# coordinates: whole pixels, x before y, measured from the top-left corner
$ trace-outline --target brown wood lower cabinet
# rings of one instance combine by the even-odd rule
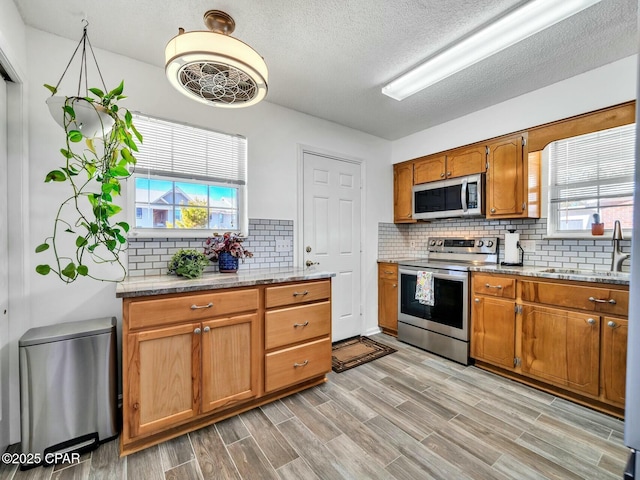
[[[397,335],[398,323],[398,265],[394,263],[379,263],[378,268],[378,325],[385,334]]]
[[[522,313],[522,355],[521,362],[522,372],[528,375],[577,392],[597,396],[599,392],[599,355],[600,323],[599,318],[586,314],[560,309],[541,307],[533,305],[524,305]]]
[[[122,436],[133,437],[148,435],[193,418],[198,414],[198,384],[192,380],[199,376],[200,365],[193,359],[197,359],[201,341],[192,333],[201,324],[195,323],[129,334],[126,337],[128,355],[126,361],[129,366],[126,385],[127,397],[126,415]]]
[[[258,314],[254,314],[218,319],[204,322],[201,337],[201,346],[202,368],[201,372],[202,388],[202,412],[208,412],[244,400],[258,396],[260,342],[258,324]]]
[[[486,361],[505,368],[513,368],[515,356],[515,301],[482,297],[475,295],[472,307],[472,323],[471,356],[476,359]]]
[[[123,302],[123,429],[121,437],[121,454],[128,454],[142,449],[300,390],[326,381],[325,375],[331,368],[331,279],[325,279],[272,286],[226,289],[222,291],[125,298]],[[270,298],[280,307],[268,309],[264,301]]]
[[[625,400],[626,359],[627,355],[628,320],[610,317],[603,317],[602,336],[602,372],[604,396],[606,400],[624,408]]]
[[[543,279],[474,272],[472,276],[471,355],[481,367],[621,417],[624,416],[626,363],[628,287],[613,285]]]

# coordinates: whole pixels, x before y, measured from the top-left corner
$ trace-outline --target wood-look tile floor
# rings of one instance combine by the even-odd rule
[[[627,455],[623,442],[623,422],[613,418],[472,367],[465,367],[398,342],[392,337],[380,334],[372,337],[398,348],[398,352],[340,374],[331,373],[327,383],[124,458],[119,458],[117,441],[112,441],[83,456],[80,464],[19,471],[0,466],[0,479],[78,479],[178,480],[241,479],[434,479],[451,480],[474,479],[536,479],[621,479]]]

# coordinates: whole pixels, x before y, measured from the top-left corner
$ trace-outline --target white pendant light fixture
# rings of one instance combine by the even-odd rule
[[[235,108],[253,105],[262,100],[267,93],[268,71],[264,59],[248,45],[229,35],[235,30],[235,22],[231,16],[219,10],[210,10],[205,13],[204,22],[210,31],[197,31],[185,33],[183,29],[179,29],[179,34],[168,42],[165,52],[167,78],[174,87],[190,98],[206,104],[218,107]]]
[[[438,54],[394,80],[382,88],[382,93],[397,100],[402,100],[450,76],[563,20],[601,1],[602,0],[532,0],[521,7],[494,21],[484,28]]]

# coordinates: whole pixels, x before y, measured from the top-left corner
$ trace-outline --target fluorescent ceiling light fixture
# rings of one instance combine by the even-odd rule
[[[559,22],[601,1],[602,0],[532,0],[521,7],[494,21],[486,27],[431,58],[422,64],[394,80],[382,88],[382,93],[397,100],[402,100],[429,86],[434,84]]]

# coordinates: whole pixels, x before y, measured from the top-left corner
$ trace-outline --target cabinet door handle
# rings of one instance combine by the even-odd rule
[[[201,329],[199,327],[194,330],[194,334],[199,334],[201,333]]]
[[[495,208],[491,208],[490,211],[491,213],[495,213],[496,211],[496,209]]]
[[[608,303],[612,305],[614,305],[616,304],[616,300],[614,299],[600,299],[592,296],[587,299],[590,301],[596,303]]]
[[[594,325],[596,324],[596,320],[592,318],[590,318],[585,321],[590,325]]]
[[[393,284],[393,288],[397,288],[397,284]]]
[[[292,326],[294,326],[294,328],[301,327],[306,327],[309,323],[309,321],[305,321],[304,323],[296,323]]]
[[[441,174],[440,172],[440,177],[443,178],[445,177],[445,173],[443,171]]]
[[[302,367],[306,366],[309,362],[308,360],[303,361],[305,362],[299,363],[295,363],[293,364],[294,368]]]
[[[502,285],[499,285],[493,286],[488,283],[486,283],[485,286],[487,288],[492,288],[501,289],[503,288]]]
[[[300,293],[301,292],[294,292],[293,295],[294,297],[301,296],[305,296],[310,292],[306,290],[305,291]]]
[[[392,274],[395,272],[386,270],[383,272],[386,274]]]
[[[612,321],[610,321],[606,324],[610,327],[613,328],[617,326],[616,322]]]
[[[480,303],[480,299],[479,298],[475,298],[475,300],[473,300],[477,303]]]
[[[206,333],[210,331],[210,327],[209,326],[205,326],[207,327],[204,327],[203,332]]]
[[[200,309],[212,308],[213,306],[213,302],[211,302],[206,305],[197,305],[193,304],[190,308],[193,310]]]
[[[446,173],[447,177],[451,176],[451,172],[448,172]]]

